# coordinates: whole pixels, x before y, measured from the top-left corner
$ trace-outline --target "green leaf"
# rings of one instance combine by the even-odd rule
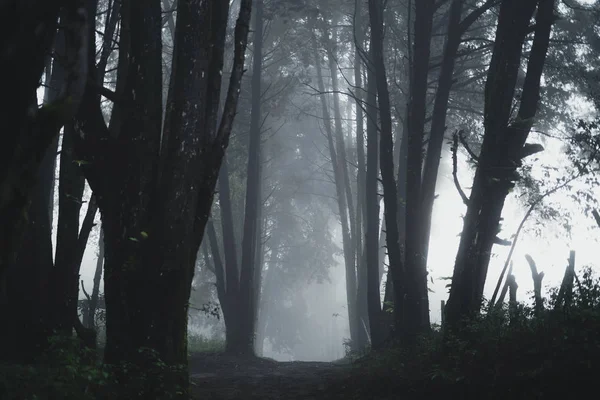
[[[130,240],[134,242],[139,242],[139,241],[138,239],[133,237],[129,237],[129,241]]]
[[[143,237],[141,238],[147,239],[148,237],[148,233],[144,231],[143,231],[139,234]]]

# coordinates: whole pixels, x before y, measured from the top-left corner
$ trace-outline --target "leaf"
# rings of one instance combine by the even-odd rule
[[[143,231],[139,234],[141,235],[143,239],[147,239],[148,237],[148,233],[144,231]]]
[[[85,160],[73,160],[72,162],[77,164],[78,166],[87,165],[91,163]]]
[[[129,237],[129,240],[135,242],[139,242],[139,241],[138,239],[133,237]]]

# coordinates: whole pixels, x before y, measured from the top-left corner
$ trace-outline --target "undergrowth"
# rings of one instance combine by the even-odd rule
[[[196,334],[188,334],[188,354],[201,353],[208,353],[221,352],[225,350],[225,341],[221,339],[215,338],[205,338],[204,336]]]
[[[449,335],[436,328],[428,337],[422,337],[417,345],[409,351],[397,345],[389,346],[366,357],[355,364],[355,372],[361,379],[355,379],[354,398],[433,398],[437,396],[466,399],[542,399],[561,396],[573,397],[595,391],[594,378],[600,374],[600,281],[588,267],[583,271],[574,288],[571,302],[568,307],[558,307],[556,303],[558,290],[552,290],[543,312],[537,316],[531,307],[520,303],[511,314],[506,306],[481,315],[467,322],[459,335]]]
[[[178,382],[183,373],[187,373],[185,366],[171,366],[164,363],[152,349],[143,348],[138,351],[139,363],[124,363],[114,366],[102,364],[97,350],[84,348],[78,338],[57,336],[50,339],[48,348],[36,362],[30,365],[0,364],[0,400],[86,400],[149,399],[166,400],[174,398],[185,390]],[[191,348],[195,351],[212,351],[220,346],[216,341],[207,340],[197,336],[190,336]]]

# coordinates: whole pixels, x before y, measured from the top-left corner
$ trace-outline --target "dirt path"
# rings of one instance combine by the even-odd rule
[[[344,385],[344,381],[348,378],[349,366],[339,364],[319,362],[278,362],[266,359],[242,359],[229,357],[222,355],[201,355],[193,357],[190,361],[190,366],[194,398],[200,400],[259,400],[317,400],[334,399],[342,394],[338,392]]]

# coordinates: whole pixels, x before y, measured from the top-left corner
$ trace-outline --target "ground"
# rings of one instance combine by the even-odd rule
[[[342,398],[340,389],[344,388],[349,376],[351,368],[348,364],[319,362],[277,362],[273,360],[261,358],[245,359],[228,356],[221,354],[202,354],[193,356],[190,361],[190,367],[194,399],[211,400],[232,400],[236,399],[253,400],[277,400],[281,399],[290,400],[309,400]]]

